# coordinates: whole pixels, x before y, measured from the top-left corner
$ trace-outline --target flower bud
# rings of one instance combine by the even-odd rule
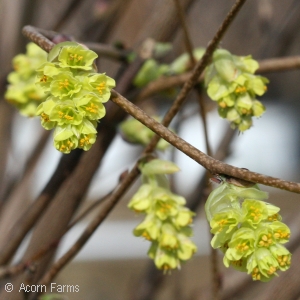
[[[256,250],[255,251],[248,260],[247,266],[248,274],[251,274],[254,281],[259,280],[265,282],[270,281],[274,276],[278,276],[276,272],[279,267],[279,265],[277,261],[270,251],[268,249],[264,248],[260,248]]]
[[[158,174],[171,174],[175,173],[179,171],[179,169],[177,165],[170,161],[162,160],[158,159],[154,159],[140,167],[141,172],[146,176]]]
[[[278,263],[278,267],[281,271],[285,271],[288,269],[289,269],[291,262],[291,253],[283,246],[277,243],[277,244],[271,246],[269,250],[271,250],[270,251],[276,259]]]

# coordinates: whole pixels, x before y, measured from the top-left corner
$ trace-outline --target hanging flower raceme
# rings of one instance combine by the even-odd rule
[[[282,222],[279,213],[280,208],[268,203],[264,201],[268,198],[268,194],[260,190],[257,185],[247,187],[239,186],[226,182],[225,177],[220,177],[222,180],[222,184],[211,193],[205,205],[206,215],[211,227],[211,231],[214,235],[212,239],[211,244],[214,249],[220,249],[224,254],[223,262],[226,267],[232,266],[238,270],[251,274],[253,280],[268,281],[277,275],[278,270],[285,271],[290,267],[291,259],[291,254],[282,244],[288,243],[290,236],[290,230],[288,226]]]
[[[262,96],[267,90],[266,84],[269,82],[267,78],[261,76],[253,75],[260,65],[249,56],[243,57],[238,57],[223,49],[217,49],[213,55],[213,61],[207,68],[205,72],[205,84],[207,87],[207,92],[210,98],[218,103],[218,108],[219,114],[222,118],[226,118],[230,122],[232,127],[235,128],[242,132],[248,129],[252,126],[252,117],[260,117],[265,111],[264,105],[255,98],[258,96]]]
[[[98,74],[94,62],[97,57],[96,53],[75,42],[63,42],[55,46],[51,51],[46,62],[37,69],[37,76],[36,83],[48,96],[45,102],[41,103],[37,109],[36,114],[41,117],[41,123],[44,128],[48,130],[55,128],[54,135],[54,145],[56,149],[64,153],[68,153],[75,148],[80,148],[84,150],[89,150],[96,140],[97,130],[96,131],[97,122],[106,115],[105,108],[103,104],[109,100],[111,90],[115,85],[115,81],[104,74]]]
[[[7,79],[9,83],[5,96],[6,100],[15,106],[19,110],[22,115],[29,117],[35,116],[37,106],[43,101],[45,100],[47,96],[41,88],[35,85],[36,69],[42,64],[46,62],[47,58],[47,53],[35,44],[30,42],[26,47],[26,54],[20,54],[14,57],[13,61],[13,65],[14,71],[9,74]]]
[[[134,235],[143,237],[152,243],[148,252],[149,257],[154,260],[156,267],[165,271],[172,269],[180,268],[180,263],[190,259],[197,250],[196,245],[192,242],[190,238],[193,234],[191,226],[192,220],[194,213],[184,206],[186,202],[184,198],[171,192],[168,185],[166,174],[171,174],[178,171],[178,167],[171,162],[154,159],[148,163],[139,166],[143,176],[143,183],[137,192],[129,202],[128,207],[136,212],[146,214],[145,220],[134,229]]]

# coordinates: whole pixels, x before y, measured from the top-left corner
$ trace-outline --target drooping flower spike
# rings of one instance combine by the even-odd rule
[[[271,280],[274,276],[278,276],[277,271],[285,271],[290,267],[291,259],[291,254],[282,244],[287,243],[290,237],[290,230],[288,226],[281,222],[281,217],[279,214],[280,208],[264,201],[268,198],[268,194],[260,190],[258,186],[249,182],[245,182],[219,175],[214,178],[215,182],[221,183],[219,187],[212,191],[205,205],[205,209],[206,215],[211,227],[211,231],[214,235],[211,242],[212,248],[219,249],[224,253],[223,263],[227,267],[231,266],[237,270],[251,274],[253,280],[257,280],[265,282]]]
[[[194,213],[184,206],[186,202],[184,198],[171,192],[168,186],[168,182],[165,175],[174,173],[179,170],[177,166],[171,162],[155,159],[147,163],[139,165],[143,176],[143,184],[129,202],[128,207],[138,213],[142,213],[146,215],[145,220],[134,229],[134,235],[143,237],[152,243],[148,252],[149,257],[154,260],[156,267],[165,271],[173,269],[180,268],[180,263],[190,259],[197,250],[196,245],[191,241],[192,231],[191,223]]]
[[[48,56],[48,61],[38,68],[37,73],[36,84],[48,94],[48,99],[37,108],[36,114],[41,117],[41,123],[44,128],[48,130],[55,128],[54,135],[54,145],[56,149],[64,153],[70,153],[73,149],[80,148],[86,151],[89,150],[96,140],[97,132],[96,127],[99,120],[104,117],[106,112],[103,104],[109,100],[111,90],[115,85],[115,81],[104,74],[98,74],[96,68],[94,61],[97,57],[96,53],[75,42],[63,42],[55,46],[50,52]]]
[[[210,98],[218,103],[218,111],[220,116],[227,119],[231,124],[231,128],[236,128],[242,132],[248,129],[252,126],[252,117],[260,117],[265,111],[264,105],[255,98],[258,96],[262,96],[267,90],[266,84],[269,82],[267,78],[261,76],[253,75],[259,66],[257,61],[253,60],[251,56],[241,57],[233,55],[228,51],[223,49],[218,49],[213,53],[212,63],[206,68],[205,75],[205,84],[207,87],[207,93]]]

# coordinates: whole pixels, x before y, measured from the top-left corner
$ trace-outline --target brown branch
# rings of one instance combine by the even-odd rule
[[[55,44],[51,40],[56,40],[62,36],[60,33],[35,27],[30,25],[28,25],[23,28],[23,34],[38,45],[43,49],[48,52],[50,51]],[[81,42],[90,49],[94,51],[101,56],[115,60],[126,61],[128,55],[130,51],[123,50],[119,50],[111,46],[104,44],[100,43],[86,42]]]
[[[105,44],[99,43],[88,42],[84,42],[82,43],[90,49],[96,52],[101,58],[101,56],[112,59],[120,61],[127,61],[128,54],[132,51],[124,50],[119,50],[114,47]]]
[[[173,104],[162,120],[162,124],[167,127],[170,123],[179,110],[181,106],[192,89],[197,82],[199,77],[206,67],[210,61],[213,53],[216,48],[224,35],[226,31],[234,19],[240,9],[246,0],[237,0],[235,4],[234,4],[219,28],[216,33],[212,40],[209,44],[202,58],[196,65],[190,76],[183,86],[179,94],[175,100]],[[148,146],[150,150],[157,144],[160,138],[156,134],[153,138]]]
[[[68,177],[73,171],[77,164],[81,156],[82,151],[72,151],[71,154],[62,156],[61,161],[60,161],[56,170],[40,195],[17,221],[10,231],[1,249],[0,254],[0,265],[6,264],[11,258],[14,254],[18,247],[20,243],[28,232],[36,222],[49,204],[53,198],[60,187]]]
[[[111,192],[105,196],[98,200],[94,202],[82,212],[70,223],[66,229],[61,235],[59,238],[54,240],[45,246],[36,253],[32,255],[32,257],[25,261],[22,261],[16,264],[16,265],[5,267],[0,268],[0,279],[11,277],[16,275],[30,267],[30,266],[42,257],[49,251],[58,246],[59,242],[64,235],[75,225],[79,222],[85,217],[92,211],[97,208],[98,205],[107,200],[111,193]]]
[[[216,300],[220,300],[220,290],[221,288],[220,273],[218,265],[218,257],[217,250],[211,247],[210,252],[212,280],[212,299]],[[196,63],[196,60],[193,54],[193,47],[190,35],[187,26],[185,16],[180,4],[180,0],[174,0],[178,13],[178,14],[184,34],[185,47],[189,55],[190,63],[193,67]],[[206,113],[206,109],[204,99],[202,93],[202,89],[200,85],[196,84],[194,88],[196,92],[198,100],[203,128],[204,135],[205,139],[206,150],[208,155],[212,157],[212,153],[209,141],[208,135]],[[208,192],[210,193],[212,189],[208,184],[209,182],[209,175],[206,171],[205,178],[205,185]]]
[[[186,73],[170,77],[163,77],[151,82],[142,90],[138,96],[138,101],[145,98],[149,97],[164,90],[174,87],[183,85],[187,81],[191,75],[191,71]],[[289,71],[293,70],[300,69],[300,56],[290,56],[292,57],[277,58],[267,59],[259,61],[259,68],[255,73],[268,73],[285,71]],[[198,78],[198,82],[203,81],[204,77],[203,75]]]
[[[108,39],[112,34],[114,30],[120,23],[120,21],[130,7],[132,0],[115,0],[113,1],[109,1],[108,6],[105,12],[101,14],[101,16],[96,19],[89,21],[83,30],[82,30],[80,35],[80,39],[96,41],[104,41]]]
[[[196,64],[196,60],[193,54],[193,49],[192,40],[189,33],[184,12],[182,8],[179,0],[174,0],[176,6],[182,29],[183,29],[185,46],[187,51],[189,55],[190,63],[191,66],[194,66]],[[200,108],[200,113],[202,118],[205,141],[207,153],[210,157],[212,153],[210,145],[209,143],[207,127],[206,112],[206,110],[204,100],[202,95],[202,91],[201,87],[197,84],[196,83],[195,88],[197,95]]]
[[[85,194],[94,174],[98,168],[99,164],[103,157],[111,141],[115,137],[115,132],[113,128],[104,128],[100,125],[98,136],[94,145],[88,152],[85,152],[72,174],[67,179],[57,193],[46,213],[42,215],[37,226],[34,229],[30,242],[22,259],[23,261],[27,261],[30,258],[38,251],[42,249],[44,245],[52,241],[58,240],[62,232],[64,232]],[[55,252],[55,247],[45,254],[36,266],[35,272],[30,274],[30,277],[27,273],[23,273],[12,281],[17,285],[25,281],[29,284],[35,284],[43,275],[49,267]],[[17,294],[17,291],[13,291],[12,295]],[[106,134],[104,135],[102,130],[105,130]],[[69,154],[64,156],[71,156]]]
[[[21,217],[31,204],[28,200],[28,188],[32,180],[33,172],[37,164],[48,139],[50,132],[43,130],[40,137],[39,141],[30,155],[24,168],[24,171],[20,178],[15,180],[17,183],[11,185],[9,192],[6,197],[5,202],[2,209],[0,219],[0,249],[7,246],[7,239],[11,240],[9,236],[12,228],[14,226],[16,221]]]
[[[53,27],[55,31],[60,30],[69,19],[75,14],[77,9],[83,2],[80,0],[72,0],[69,4],[56,23]]]
[[[231,24],[238,12],[246,0],[237,0],[233,6],[223,22],[212,40],[209,44],[202,58],[196,65],[189,79],[185,83],[176,100],[175,101],[178,105],[183,102],[186,97],[198,80],[199,77],[206,67],[211,59],[213,53],[216,48],[223,37],[230,24]],[[173,117],[177,112],[177,107],[174,106],[174,109],[171,111],[169,111],[169,116],[165,118],[171,121]]]
[[[182,8],[179,0],[174,0],[175,5],[177,10],[178,15],[183,31],[184,41],[186,49],[189,55],[191,64],[192,66],[196,64],[196,61],[193,54],[193,47],[190,35],[189,34],[185,16],[184,12]]]
[[[138,167],[139,162],[137,162],[129,174],[128,172],[123,179],[120,185],[110,196],[106,196],[106,204],[102,210],[98,214],[87,227],[75,244],[54,264],[51,267],[48,271],[43,277],[40,282],[46,282],[50,283],[51,281],[66,264],[78,253],[88,240],[98,227],[106,218],[123,195],[136,179],[140,173]],[[17,268],[12,268],[12,271],[20,272],[20,267],[15,267]],[[47,251],[51,249],[53,243],[51,243],[46,250],[42,254],[46,253]],[[146,153],[144,150],[142,157],[145,158]],[[3,274],[6,275],[5,270],[3,270]],[[44,283],[38,283],[41,284],[46,284]],[[73,225],[73,221],[71,224]],[[78,217],[81,218],[82,216]]]
[[[7,190],[7,185],[9,184],[9,180],[7,180],[6,175],[7,168],[8,156],[11,146],[11,139],[12,123],[13,125],[12,119],[14,115],[14,111],[12,107],[2,98],[0,101],[0,140],[4,142],[1,143],[0,152],[0,199],[1,197],[0,206],[0,212],[3,204],[2,198],[6,196],[5,193]]]
[[[42,34],[39,31],[38,33],[38,29],[32,26],[28,25],[24,27],[23,28],[22,33],[30,40],[37,44],[39,46],[44,50],[47,52],[51,52],[49,51],[56,45],[52,42]]]
[[[111,100],[139,121],[165,140],[200,164],[212,173],[224,174],[246,180],[247,181],[253,182],[297,193],[300,193],[300,183],[292,182],[273,177],[268,176],[232,166],[212,158],[202,152],[179,137],[160,123],[156,121],[124,97],[113,90]]]
[[[300,69],[300,56],[290,56],[292,57],[275,58],[267,59],[259,61],[259,69],[255,72],[258,73],[268,73],[280,71],[288,71],[298,69]]]
[[[135,180],[139,173],[139,171],[136,165],[125,177],[122,181],[120,185],[116,190],[107,200],[103,208],[99,213],[90,223],[73,246],[56,262],[50,268],[41,279],[38,284],[49,284],[51,281],[64,266],[78,253],[98,227],[106,218],[120,199]]]

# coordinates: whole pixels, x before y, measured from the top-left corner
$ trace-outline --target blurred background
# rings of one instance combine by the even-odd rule
[[[5,217],[5,206],[26,168],[27,163],[43,134],[39,119],[28,119],[19,115],[17,111],[4,100],[3,95],[7,84],[6,77],[12,69],[11,60],[16,54],[25,52],[26,39],[20,34],[23,25],[31,25],[44,29],[53,30],[74,38],[78,41],[104,43],[112,46],[121,45],[123,49],[137,51],[144,40],[149,37],[161,42],[170,42],[173,46],[172,51],[162,61],[169,63],[186,50],[173,0],[63,0],[0,0],[0,87],[1,91],[0,108],[0,181],[1,210],[0,231],[11,228],[11,217]],[[72,263],[63,269],[55,281],[59,284],[77,284],[81,287],[79,293],[65,293],[66,299],[103,299],[107,300],[128,299],[209,299],[211,277],[209,235],[209,230],[205,220],[199,187],[204,174],[204,169],[185,155],[176,150],[170,148],[159,155],[162,159],[174,159],[181,170],[172,180],[174,191],[186,197],[188,201],[198,201],[194,240],[198,247],[198,252],[192,260],[183,265],[181,270],[165,276],[154,270],[153,263],[147,256],[148,242],[133,236],[131,231],[143,219],[127,209],[128,200],[138,187],[139,181],[130,190],[92,237]],[[270,79],[268,91],[261,100],[267,109],[262,118],[255,120],[253,128],[240,135],[235,133],[226,146],[226,162],[235,166],[247,168],[253,171],[292,181],[300,181],[299,165],[299,118],[300,70],[262,74]],[[300,1],[293,0],[256,0],[248,0],[225,36],[220,46],[237,55],[245,56],[251,54],[256,60],[299,55],[300,43]],[[78,211],[83,209],[112,190],[118,182],[121,173],[131,168],[142,151],[143,147],[128,144],[118,134],[114,139],[94,177]],[[181,0],[194,47],[206,47],[235,1],[203,0]],[[37,162],[21,192],[15,195],[15,211],[22,211],[36,199],[54,172],[62,154],[55,150],[49,138],[38,158]],[[192,92],[178,117],[171,123],[180,136],[199,149],[205,151],[204,135],[196,97]],[[225,270],[220,257],[220,266],[224,283],[223,299],[269,299],[259,297],[267,290],[264,284],[248,282],[246,275]],[[300,231],[297,227],[299,195],[266,187],[262,187],[270,193],[270,202],[280,206],[284,220],[295,229],[295,241]],[[207,110],[209,138],[215,152],[228,128],[228,122],[219,118],[213,103],[207,97]],[[145,109],[163,114],[172,103],[161,95],[152,95],[140,104]],[[90,215],[68,233],[61,243],[56,256],[60,256],[73,244],[90,220]],[[115,78],[123,64],[101,56],[97,62],[99,71]],[[30,233],[22,244],[12,262],[17,262],[22,256],[29,242]],[[131,89],[124,94],[129,100],[134,93]],[[298,299],[300,290],[294,292],[292,299]]]

